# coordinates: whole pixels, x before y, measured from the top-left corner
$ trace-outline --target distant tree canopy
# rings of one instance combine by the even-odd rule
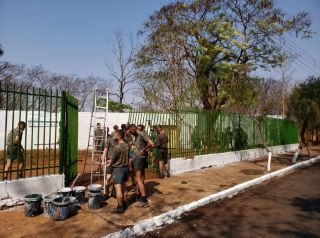
[[[108,103],[108,110],[112,112],[124,112],[126,110],[130,110],[133,108],[130,105],[118,102],[111,100],[109,100]],[[100,106],[105,107],[106,105],[106,99],[101,98],[97,100],[97,105]]]
[[[278,65],[285,54],[278,43],[279,37],[289,32],[305,38],[311,37],[310,27],[311,23],[309,14],[302,12],[289,17],[280,9],[275,6],[273,0],[197,0],[188,2],[179,1],[165,5],[155,12],[147,21],[141,33],[146,35],[147,39],[138,52],[136,62],[139,72],[139,77],[142,81],[141,85],[145,93],[146,100],[158,100],[166,106],[177,107],[180,102],[185,103],[191,101],[200,101],[204,109],[221,110],[233,100],[230,90],[240,86],[247,88],[246,83],[251,84],[250,72],[258,68],[268,68]],[[157,91],[153,92],[155,88],[163,89],[162,95]]]
[[[17,84],[21,84],[25,87],[37,87],[49,90],[56,90],[61,91],[63,90],[72,95],[76,97],[79,101],[79,110],[81,111],[90,110],[92,106],[92,98],[94,88],[103,88],[105,81],[98,77],[89,76],[87,77],[80,77],[73,75],[60,74],[56,73],[52,73],[44,69],[42,65],[35,66],[28,68],[23,65],[12,64],[8,62],[0,62],[0,82],[10,83]]]
[[[287,117],[295,119],[299,122],[300,132],[300,139],[301,143],[306,144],[306,140],[305,136],[307,132],[315,133],[316,141],[319,142],[320,124],[320,77],[310,77],[304,82],[296,86],[289,97],[288,106],[288,110]]]

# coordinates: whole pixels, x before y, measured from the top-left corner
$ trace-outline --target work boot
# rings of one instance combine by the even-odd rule
[[[139,206],[145,208],[149,207],[149,205],[148,201],[146,197],[141,197]]]

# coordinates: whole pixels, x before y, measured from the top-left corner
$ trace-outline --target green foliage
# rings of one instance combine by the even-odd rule
[[[275,39],[287,32],[293,32],[307,38],[312,36],[310,29],[311,22],[309,14],[303,12],[288,18],[283,11],[275,7],[272,0],[227,0],[217,1],[196,0],[185,2],[179,1],[165,5],[153,14],[145,24],[143,33],[147,34],[146,41],[137,55],[136,64],[140,71],[140,75],[144,80],[143,85],[160,81],[165,77],[173,77],[167,73],[178,67],[196,80],[197,94],[205,109],[212,109],[220,112],[228,102],[235,100],[229,90],[232,86],[236,89],[238,85],[244,86],[251,83],[249,73],[259,67],[268,68],[281,64],[284,53]],[[245,93],[242,98],[250,101],[252,96]],[[165,84],[175,84],[174,80],[166,80]],[[185,76],[181,76],[180,80],[186,84]],[[153,90],[144,90],[150,94]]]
[[[288,111],[287,115],[289,118],[293,118],[300,122],[306,124],[308,129],[316,129],[316,128],[320,129],[320,77],[310,77],[304,82],[295,87],[292,92],[289,98],[288,107]]]
[[[130,105],[121,103],[111,100],[109,100],[108,105],[108,110],[112,112],[124,112],[124,110],[130,110],[133,108]],[[105,107],[106,105],[106,100],[100,98],[97,102],[97,106],[100,106]]]
[[[242,127],[238,127],[235,129],[234,136],[234,146],[236,150],[241,150],[246,148],[248,144],[248,136],[246,132],[244,131]]]

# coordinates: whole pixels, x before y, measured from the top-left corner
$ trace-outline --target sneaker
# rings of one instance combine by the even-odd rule
[[[121,207],[115,207],[117,208],[112,208],[111,211],[113,213],[122,214],[126,211]]]
[[[167,177],[170,177],[170,172],[167,172]]]
[[[149,204],[147,200],[145,201],[140,200],[139,204],[140,202],[139,206],[145,208],[149,207]]]

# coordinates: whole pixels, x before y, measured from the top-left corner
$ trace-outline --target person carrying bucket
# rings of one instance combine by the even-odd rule
[[[26,124],[24,121],[20,121],[17,127],[12,130],[8,133],[6,141],[7,149],[6,153],[7,155],[7,162],[5,166],[5,173],[4,180],[8,180],[8,175],[9,169],[11,168],[13,160],[17,160],[18,164],[18,179],[23,177],[22,173],[24,162],[24,149],[21,143],[22,139],[23,132],[26,126]]]

